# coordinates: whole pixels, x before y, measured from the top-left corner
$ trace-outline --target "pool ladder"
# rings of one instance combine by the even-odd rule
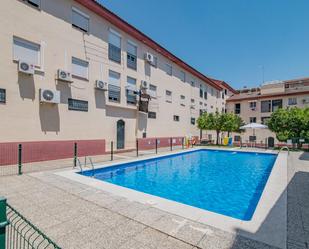
[[[288,146],[283,146],[285,147],[281,147],[279,152],[280,152],[285,149],[288,151],[288,156],[290,153],[290,151]]]
[[[84,162],[84,168],[86,168],[87,162],[87,158],[88,158],[89,161],[91,165],[92,171],[92,177],[94,177],[94,165],[92,161],[92,158],[91,157],[87,157],[85,155]],[[83,172],[83,166],[78,157],[77,160],[81,173]]]

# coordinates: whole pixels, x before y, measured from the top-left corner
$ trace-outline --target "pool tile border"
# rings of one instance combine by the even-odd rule
[[[89,186],[105,191],[114,195],[123,197],[131,201],[135,201],[184,218],[203,224],[207,225],[232,233],[236,233],[249,238],[274,246],[285,249],[287,233],[286,229],[287,219],[287,196],[286,192],[287,182],[287,153],[279,153],[276,160],[252,219],[249,221],[244,221],[187,205],[166,199],[116,185],[89,177],[77,174],[78,170],[70,170],[54,173],[56,174]],[[177,151],[158,156],[149,156],[136,159],[130,159],[125,161],[105,163],[104,165],[96,165],[96,168],[109,167],[115,165],[125,164],[131,162],[163,157],[171,155],[185,153]],[[261,153],[260,151],[247,151],[242,149],[238,151],[257,153]],[[187,152],[201,149],[191,149],[186,151]],[[262,153],[273,153],[272,151],[266,151]],[[212,149],[215,150],[222,150],[220,149]]]

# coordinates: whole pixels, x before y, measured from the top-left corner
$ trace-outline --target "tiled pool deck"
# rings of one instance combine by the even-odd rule
[[[128,200],[68,179],[49,171],[19,176],[0,177],[0,194],[8,197],[8,202],[43,230],[63,248],[84,248],[121,249],[130,248],[134,249],[171,248],[179,249],[188,248],[275,248],[260,242],[251,240],[236,234],[225,232],[216,228],[195,222],[185,218],[162,211],[151,206]],[[288,200],[287,204],[288,216],[287,230],[288,248],[303,249],[308,248],[309,238],[309,153],[302,153],[294,152],[289,155],[288,170],[289,183],[288,188]]]

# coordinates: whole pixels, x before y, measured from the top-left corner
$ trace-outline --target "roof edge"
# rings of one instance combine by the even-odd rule
[[[115,26],[133,37],[143,43],[170,60],[176,64],[180,67],[186,70],[198,78],[206,82],[218,90],[222,90],[222,87],[200,72],[173,54],[163,47],[146,35],[130,24],[95,0],[75,0],[75,1],[102,17]]]

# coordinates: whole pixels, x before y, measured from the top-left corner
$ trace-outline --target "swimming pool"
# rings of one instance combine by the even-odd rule
[[[276,154],[209,150],[205,149],[201,149],[193,151],[127,163],[112,166],[78,173],[87,176],[92,176],[94,173],[94,178],[124,187],[171,200],[242,220],[251,220],[277,156]]]

